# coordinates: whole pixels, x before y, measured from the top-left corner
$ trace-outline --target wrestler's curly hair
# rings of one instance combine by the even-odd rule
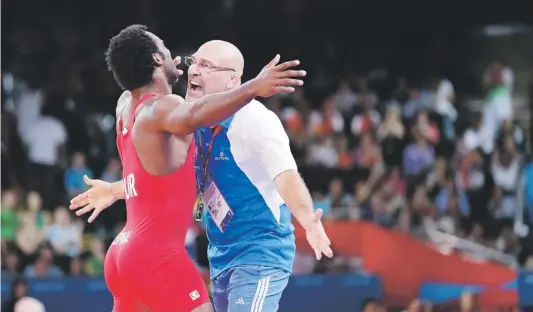
[[[152,56],[155,53],[160,52],[155,41],[150,36],[147,31],[147,27],[143,25],[132,25],[121,30],[119,34],[111,38],[106,55],[106,61],[108,69],[112,72],[115,80],[123,90],[133,90],[144,86],[148,84],[152,81],[152,77],[155,67]]]

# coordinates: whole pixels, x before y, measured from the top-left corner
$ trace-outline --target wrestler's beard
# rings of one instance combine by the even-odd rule
[[[172,88],[173,87],[178,83],[179,79],[179,75],[173,73],[169,73],[171,74],[167,75],[167,81],[168,85]]]

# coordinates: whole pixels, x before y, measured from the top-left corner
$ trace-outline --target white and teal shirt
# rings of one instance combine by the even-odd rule
[[[210,242],[208,252],[212,278],[227,269],[240,265],[258,265],[269,266],[291,271],[295,254],[295,242],[290,212],[279,193],[273,181],[275,177],[286,170],[298,170],[290,149],[288,137],[279,118],[258,101],[254,100],[233,116],[221,123],[221,131],[215,136],[207,167],[208,178],[205,188],[213,181],[223,198],[234,213],[222,232],[210,212],[205,208],[207,234]],[[202,128],[195,132],[196,153],[195,166],[199,184],[203,177],[204,156],[208,154],[208,146],[214,131],[210,128]]]
[[[483,116],[482,125],[480,130],[482,146],[485,153],[489,153],[492,152],[495,139],[497,134],[501,127],[503,121],[507,119],[513,119],[513,114],[512,99],[508,88],[502,85],[493,88],[488,92],[483,109]]]

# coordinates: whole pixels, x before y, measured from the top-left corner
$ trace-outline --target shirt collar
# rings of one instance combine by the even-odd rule
[[[220,123],[221,126],[226,129],[230,129],[229,128],[234,117],[234,115],[231,116]],[[200,131],[205,132],[210,127],[203,127],[199,129]]]

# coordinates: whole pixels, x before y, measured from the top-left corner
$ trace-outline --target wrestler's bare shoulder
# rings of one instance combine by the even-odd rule
[[[124,91],[119,98],[117,102],[116,111],[116,117],[121,116],[124,109],[130,102],[131,104],[132,96],[130,91]]]
[[[173,112],[180,111],[180,113],[183,109],[190,108],[191,104],[186,102],[181,96],[173,94],[169,94],[171,95],[166,95],[161,97],[157,99],[151,104],[149,109],[152,116],[156,118],[163,118],[168,117],[169,114]]]

